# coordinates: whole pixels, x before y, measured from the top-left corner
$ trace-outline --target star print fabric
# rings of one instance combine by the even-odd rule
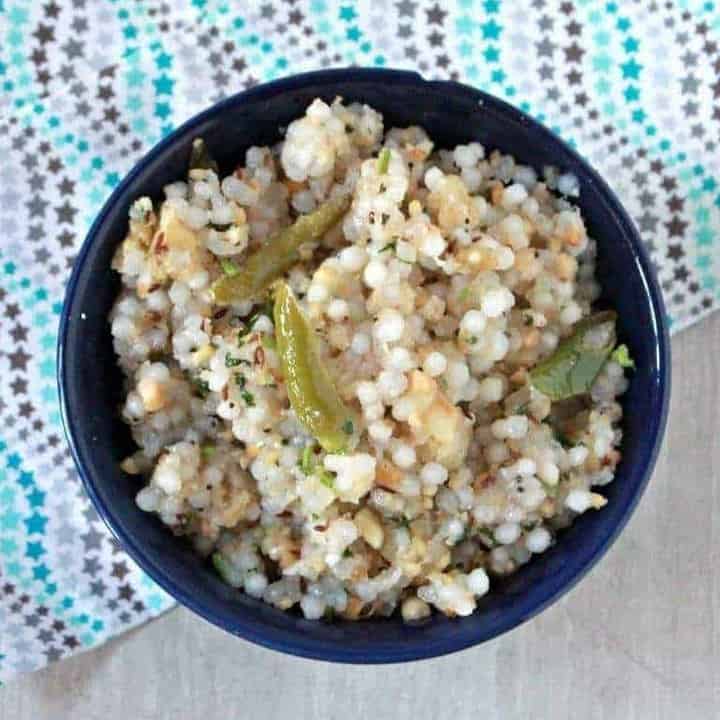
[[[217,0],[142,1],[138,0],[0,0],[0,408],[0,681],[91,647],[172,607],[173,602],[131,562],[104,527],[83,492],[62,436],[55,384],[55,348],[59,315],[69,270],[88,227],[112,189],[149,148],[181,122],[224,96],[293,72],[351,64],[415,69],[427,77],[456,79],[494,93],[541,120],[579,150],[611,184],[635,220],[658,271],[674,332],[714,310],[720,296],[720,254],[715,234],[720,225],[719,157],[720,111],[720,4],[712,2],[501,0],[332,2],[327,0],[245,3]]]

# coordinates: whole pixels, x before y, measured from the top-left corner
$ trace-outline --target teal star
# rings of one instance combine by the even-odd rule
[[[13,530],[17,529],[21,516],[20,514],[16,512],[11,509],[9,509],[0,516],[0,526],[5,530]]]
[[[463,41],[459,46],[458,49],[462,57],[471,57],[474,51],[475,47],[473,44],[467,41]]]
[[[623,43],[623,47],[627,53],[631,53],[637,51],[639,47],[639,42],[634,38],[629,35]]]
[[[67,596],[65,596],[62,601],[62,607],[66,609],[70,609],[74,605],[74,601],[71,597]]]
[[[485,0],[484,5],[485,10],[488,14],[495,13],[499,11],[499,0]]]
[[[28,542],[26,548],[26,556],[34,560],[39,559],[46,551],[41,542]]]
[[[631,26],[630,21],[626,18],[619,18],[617,22],[617,28],[622,31],[627,31],[630,27]]]
[[[50,575],[50,571],[45,564],[41,564],[33,567],[33,578],[44,582]]]
[[[49,595],[54,595],[57,591],[57,584],[55,583],[48,583],[45,587],[45,592]]]
[[[14,489],[9,486],[5,486],[0,492],[0,504],[6,505],[10,505],[14,501],[16,493]]]
[[[127,25],[123,30],[123,35],[128,39],[133,39],[137,37],[137,28],[132,25]]]
[[[502,83],[507,77],[505,72],[501,69],[496,69],[491,73],[491,78],[493,82]]]
[[[341,6],[339,16],[341,20],[347,21],[351,21],[357,17],[357,14],[352,6]]]
[[[481,25],[482,33],[484,39],[492,39],[496,40],[499,38],[502,27],[496,23],[494,19],[491,20]]]
[[[43,506],[46,495],[46,493],[41,491],[37,488],[34,488],[32,492],[27,496],[28,500],[32,508]]]
[[[30,472],[24,471],[19,474],[18,481],[20,485],[24,488],[28,488],[32,485],[34,480],[34,475]]]
[[[696,233],[696,238],[698,246],[709,246],[713,244],[714,234],[711,228],[706,226],[699,229]]]
[[[118,172],[111,172],[106,174],[105,183],[111,188],[118,184],[120,178]]]
[[[629,102],[637,101],[639,98],[639,91],[637,87],[630,85],[625,88],[623,92],[625,99]]]
[[[16,266],[13,262],[9,262],[4,265],[4,269],[5,273],[9,275],[13,275],[16,270]]]
[[[709,177],[704,180],[702,185],[702,189],[706,191],[711,192],[716,188],[717,184],[713,177]]]
[[[623,73],[623,78],[630,79],[639,79],[639,73],[642,68],[643,67],[639,64],[632,58],[627,62],[620,65]]]
[[[171,108],[169,103],[156,103],[155,110],[155,115],[165,121],[171,114]]]
[[[470,16],[464,15],[457,19],[456,24],[456,31],[460,34],[471,34],[474,28],[474,24]]]
[[[596,71],[605,73],[608,72],[612,64],[612,59],[607,53],[603,53],[598,55],[593,58],[593,66]]]
[[[35,511],[32,516],[23,520],[23,521],[26,526],[28,534],[38,533],[39,534],[44,534],[48,518]]]
[[[488,46],[483,54],[487,62],[497,62],[499,58],[499,51],[496,47],[492,46]]]
[[[633,111],[632,116],[633,121],[640,123],[644,122],[646,117],[646,113],[641,109],[637,109]]]
[[[126,80],[129,87],[139,87],[143,85],[146,77],[146,74],[137,67],[133,67],[127,72],[126,76]]]
[[[48,295],[46,290],[43,288],[41,288],[35,291],[35,297],[39,300],[43,300],[47,299]]]
[[[354,41],[359,41],[361,34],[360,29],[356,26],[352,26],[346,30],[346,35],[347,39]]]
[[[17,469],[21,466],[22,459],[17,453],[13,453],[8,456],[7,461],[7,466],[13,469]],[[7,267],[10,263],[6,264],[6,272],[11,275],[14,270],[14,265],[12,271],[8,271]]]
[[[172,95],[174,85],[175,81],[173,80],[165,74],[152,81],[156,90],[156,95],[165,94]]]
[[[169,69],[172,64],[172,56],[163,51],[155,58],[156,65],[158,69]]]

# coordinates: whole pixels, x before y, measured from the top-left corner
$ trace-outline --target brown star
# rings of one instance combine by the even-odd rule
[[[670,237],[682,237],[689,223],[681,220],[679,216],[675,215],[670,222],[664,223]]]

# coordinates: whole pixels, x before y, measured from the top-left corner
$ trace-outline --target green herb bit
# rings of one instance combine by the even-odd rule
[[[249,392],[247,390],[243,390],[240,394],[242,398],[248,407],[255,407],[255,399],[253,395]]]
[[[611,355],[611,359],[619,364],[621,367],[626,368],[635,369],[635,363],[626,344],[622,344],[617,346]]]
[[[388,243],[379,251],[379,254],[387,251],[394,250],[396,246],[396,242],[392,241]]]
[[[316,474],[320,482],[324,485],[330,489],[334,489],[335,476],[330,472],[324,469],[325,468],[320,468]]]
[[[225,358],[225,367],[229,368],[236,367],[243,364],[243,360],[239,358],[235,358],[230,355],[230,353],[226,353]]]
[[[352,421],[353,420],[347,419],[349,420],[346,420],[342,427],[343,432],[344,432],[348,435],[352,435],[354,431],[354,425]]]
[[[347,547],[343,550],[342,557],[345,558],[349,558],[353,557],[353,553],[351,549]]]
[[[377,168],[378,174],[383,175],[387,173],[389,167],[391,156],[391,151],[387,148],[383,148],[379,154],[377,164]]]
[[[203,139],[197,137],[192,144],[189,166],[189,170],[202,169],[208,169],[213,171],[218,175],[219,169],[217,162],[211,156]]]
[[[588,393],[615,345],[615,329],[616,313],[609,311],[599,313],[578,323],[573,334],[562,342],[552,355],[536,365],[530,373],[530,382],[538,390],[554,401],[561,400]]]
[[[215,569],[223,580],[229,583],[233,575],[233,570],[232,566],[227,559],[223,556],[221,552],[218,551],[212,554],[212,563]]]
[[[245,388],[246,384],[246,378],[243,374],[239,373],[235,373],[235,382],[237,386],[241,388]]]
[[[458,300],[462,303],[467,302],[470,298],[470,294],[471,290],[470,286],[466,286],[459,291],[458,296]]]
[[[193,385],[196,391],[200,396],[200,397],[204,398],[210,393],[210,388],[208,382],[200,378],[195,378],[193,381]]]
[[[261,343],[264,348],[275,351],[277,347],[276,339],[272,336],[267,334],[263,334],[261,339]]]
[[[235,263],[231,260],[227,258],[221,257],[219,261],[222,270],[226,276],[231,277],[237,275],[240,271],[240,267]]]
[[[204,460],[209,460],[213,457],[217,450],[217,446],[210,444],[205,445],[201,446],[201,454]]]
[[[300,468],[305,475],[311,475],[315,467],[315,461],[314,446],[306,446],[303,450],[299,464]]]

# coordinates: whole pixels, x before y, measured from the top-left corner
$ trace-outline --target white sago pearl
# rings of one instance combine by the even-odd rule
[[[420,477],[423,483],[432,486],[438,486],[444,484],[448,477],[448,471],[444,466],[436,462],[431,462],[424,465],[420,473]]]
[[[365,268],[363,275],[363,280],[368,287],[372,289],[376,289],[382,286],[387,276],[387,268],[381,261],[375,260],[371,260]]]
[[[411,354],[406,348],[400,347],[394,347],[390,352],[388,360],[389,367],[400,372],[406,372],[417,366]]]
[[[480,310],[469,310],[464,315],[461,321],[461,329],[466,333],[470,335],[478,335],[485,329],[486,323],[486,317]]]
[[[252,331],[265,334],[273,333],[274,327],[272,320],[268,316],[264,315],[259,315],[252,325]]]
[[[306,619],[316,620],[322,617],[326,608],[325,602],[320,598],[314,595],[307,594],[300,600],[300,606]]]
[[[537,473],[540,480],[545,483],[552,486],[556,485],[559,479],[559,468],[555,463],[548,461],[543,461],[538,464]]]
[[[424,176],[424,183],[427,188],[432,191],[437,190],[444,177],[442,171],[436,167],[432,167],[427,170]]]
[[[515,464],[515,469],[516,473],[520,476],[527,477],[534,475],[536,472],[536,463],[532,459],[528,458],[520,458]]]
[[[592,506],[592,499],[590,491],[579,489],[574,489],[566,496],[565,504],[569,509],[577,513],[583,513]]]
[[[448,367],[447,374],[448,381],[450,385],[457,388],[462,387],[467,383],[470,378],[470,374],[467,365],[463,362],[451,362]]]
[[[376,402],[364,406],[363,410],[365,417],[369,422],[380,419],[384,416],[385,410],[384,405],[380,402]]]
[[[327,300],[329,296],[327,288],[320,283],[314,282],[308,287],[307,298],[308,302],[317,303],[323,302]]]
[[[504,379],[498,376],[489,376],[480,381],[478,387],[478,399],[482,402],[486,404],[499,402],[504,396],[505,383]]]
[[[359,400],[362,405],[369,405],[378,401],[379,397],[379,393],[376,384],[368,381],[363,381],[358,383],[356,389],[356,394]]]
[[[326,311],[329,318],[335,321],[339,321],[347,317],[349,310],[348,304],[345,300],[339,299],[334,299],[329,303]]]
[[[582,465],[585,461],[589,453],[588,449],[582,445],[578,445],[568,450],[568,459],[570,464],[575,467]]]
[[[156,485],[167,494],[175,493],[179,491],[181,486],[181,482],[180,478],[176,472],[172,470],[162,468],[156,472],[153,479]]]
[[[399,443],[392,452],[392,457],[393,463],[402,469],[409,469],[416,463],[416,455],[413,447],[404,443]]]
[[[525,545],[530,552],[538,554],[544,552],[549,546],[551,542],[551,536],[548,530],[543,527],[537,527],[528,533],[525,539]]]
[[[364,249],[353,245],[342,250],[339,254],[339,262],[345,272],[358,272],[365,266],[367,259],[367,254]]]
[[[491,427],[493,435],[499,439],[521,439],[527,434],[528,428],[528,418],[525,416],[515,415],[505,419],[501,419],[494,421]]]
[[[436,377],[442,374],[447,369],[447,361],[445,355],[439,352],[434,351],[427,355],[423,364],[423,368],[426,373],[432,377]]]
[[[466,581],[468,590],[477,596],[485,595],[488,591],[490,586],[490,582],[486,571],[482,568],[477,568],[467,575]]]
[[[489,318],[499,317],[504,312],[514,304],[514,298],[511,292],[503,288],[488,290],[483,297],[481,303],[482,312]]]
[[[508,459],[510,452],[504,442],[500,441],[496,441],[487,446],[484,451],[485,457],[488,462],[492,464],[500,464]]]
[[[398,397],[403,394],[407,387],[408,383],[406,376],[401,372],[391,370],[387,370],[380,373],[377,381],[377,385],[384,399],[391,400]]]
[[[393,342],[399,340],[402,336],[405,326],[405,322],[401,314],[394,310],[386,308],[382,310],[374,327],[374,333],[379,342]]]
[[[189,205],[185,213],[184,221],[190,228],[198,230],[206,226],[209,220],[209,215],[207,210],[193,205]]]
[[[419,620],[429,616],[432,613],[429,605],[418,597],[410,597],[403,601],[401,609],[402,617],[405,622],[410,622]]]
[[[421,240],[420,251],[425,255],[431,257],[438,257],[446,250],[447,245],[442,235],[438,232],[427,232]]]
[[[508,270],[514,265],[515,255],[511,248],[506,246],[502,246],[495,251],[496,262],[498,270]]]
[[[246,593],[252,597],[260,598],[267,587],[268,583],[267,577],[264,574],[257,572],[248,575],[244,584],[244,589]]]
[[[561,323],[565,325],[572,325],[578,322],[582,316],[582,312],[580,306],[574,302],[570,302],[561,310],[559,318]]]
[[[366,353],[370,350],[371,344],[370,338],[365,332],[356,332],[351,342],[351,351],[357,355],[362,355]]]
[[[160,498],[158,490],[151,486],[146,486],[139,491],[136,497],[136,503],[139,508],[145,512],[154,512],[158,507]]]
[[[517,523],[510,522],[506,522],[497,527],[494,532],[494,539],[502,545],[506,545],[514,543],[519,538],[521,530],[520,527]]]
[[[386,443],[392,436],[393,428],[391,423],[382,420],[378,420],[369,424],[368,430],[368,434],[373,441],[380,443]]]
[[[501,206],[505,209],[510,209],[522,203],[528,196],[525,186],[519,183],[516,183],[505,188],[501,200]]]

